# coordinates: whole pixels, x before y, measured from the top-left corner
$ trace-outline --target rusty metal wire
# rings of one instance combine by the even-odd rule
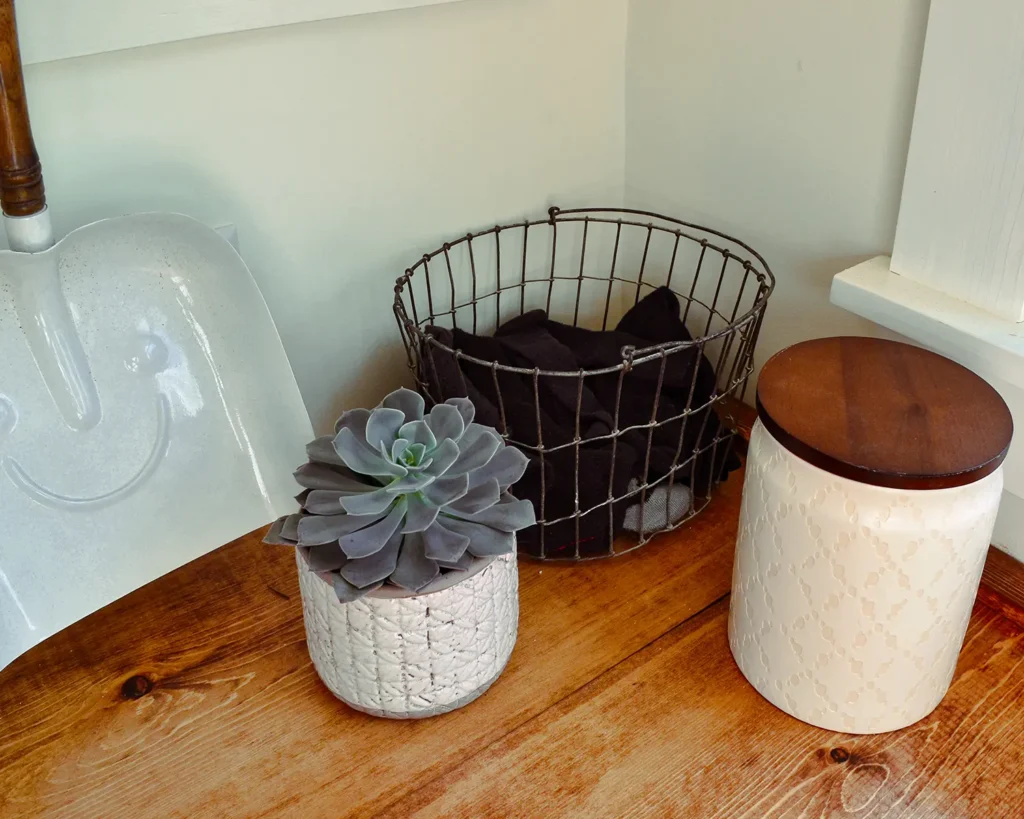
[[[418,387],[431,403],[471,393],[473,384],[495,396],[495,427],[536,464],[540,490],[535,502],[539,526],[520,535],[521,552],[540,559],[582,560],[624,554],[647,543],[656,533],[679,528],[706,507],[729,459],[736,433],[720,410],[727,398],[743,398],[753,365],[753,352],[774,278],[764,259],[744,242],[717,231],[647,211],[602,208],[561,210],[551,207],[547,219],[498,226],[460,237],[423,256],[396,281],[394,310]],[[551,319],[579,328],[607,330],[617,313],[623,313],[658,287],[668,287],[680,300],[682,318],[692,338],[638,347],[623,345],[617,364],[594,369],[554,370],[516,366],[465,353],[436,328],[482,335],[531,310],[543,309]],[[602,434],[580,428],[584,395],[595,383],[615,384],[611,428]],[[558,391],[564,396],[575,391],[574,434],[566,441],[545,440],[546,397]],[[581,457],[597,449],[610,453],[606,494],[581,505]],[[630,400],[640,371],[656,379],[648,420],[628,424],[620,414],[624,395]],[[550,462],[574,464],[572,508],[552,512]],[[637,454],[640,478],[616,489],[616,456],[640,434],[647,448]],[[692,370],[686,402],[662,407],[667,368],[683,364]],[[652,474],[652,442],[680,429],[671,463]],[[520,408],[531,405],[536,429],[510,426],[507,410],[510,401]],[[672,517],[669,507],[678,483],[689,488],[688,504]],[[623,509],[640,518],[634,534],[622,532]],[[699,375],[713,367],[713,389],[698,390]],[[438,367],[452,364],[458,383],[446,382]],[[664,498],[664,510],[648,501],[655,490]],[[602,532],[599,537],[581,537],[581,530]]]

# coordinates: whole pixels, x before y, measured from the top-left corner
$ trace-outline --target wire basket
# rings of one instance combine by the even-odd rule
[[[491,425],[530,457],[530,467],[513,492],[534,502],[539,524],[518,534],[520,553],[539,559],[583,560],[623,554],[641,546],[658,533],[682,526],[707,506],[717,485],[741,462],[732,450],[736,432],[722,406],[744,395],[752,369],[754,348],[774,278],[763,258],[746,244],[717,231],[650,212],[622,209],[550,209],[548,219],[498,226],[451,241],[423,257],[396,281],[394,309],[417,386],[431,404],[459,395],[473,398],[479,422]]]

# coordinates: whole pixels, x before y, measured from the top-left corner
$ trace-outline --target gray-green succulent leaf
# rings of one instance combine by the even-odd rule
[[[514,499],[507,490],[524,475],[529,460],[520,450],[507,446],[496,430],[474,423],[475,411],[470,399],[455,398],[426,410],[423,397],[408,389],[393,391],[373,410],[358,409],[345,412],[335,425],[335,435],[317,438],[306,447],[309,460],[294,473],[303,491],[297,498],[302,511],[276,521],[265,542],[299,547],[311,571],[330,573],[339,601],[352,602],[387,582],[416,593],[444,572],[469,569],[475,559],[511,553],[515,547],[515,532],[536,522],[532,503]]]
[[[404,536],[396,568],[389,578],[390,582],[409,591],[419,591],[439,576],[440,568],[437,562],[426,557],[424,551],[422,534],[415,533]]]

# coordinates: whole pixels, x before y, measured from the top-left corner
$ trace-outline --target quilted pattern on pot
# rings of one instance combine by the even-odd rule
[[[299,572],[308,646],[316,671],[331,692],[356,709],[379,716],[395,718],[427,717],[459,708],[484,693],[502,671],[515,645],[518,623],[518,575],[514,554],[495,558],[486,568],[449,588],[427,594],[389,599],[371,596],[346,604],[340,603],[331,585],[307,569],[299,557]]]
[[[912,492],[866,485],[827,473],[787,451],[758,421],[751,436],[734,572],[729,627],[730,648],[743,674],[765,698],[788,713],[808,723],[840,732],[875,733],[906,727],[930,713],[941,700],[951,682],[984,565],[1003,485],[1002,469],[975,483],[951,489]]]

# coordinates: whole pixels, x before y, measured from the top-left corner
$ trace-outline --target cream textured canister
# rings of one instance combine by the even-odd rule
[[[931,713],[950,686],[975,599],[1001,497],[1003,464],[1013,436],[1012,415],[999,393],[976,374],[953,361],[913,345],[863,336],[807,340],[777,353],[763,367],[757,383],[757,416],[749,443],[730,609],[729,642],[740,671],[765,698],[791,715],[821,728],[852,733],[879,733],[906,727]]]
[[[948,690],[973,606],[1004,483],[1001,468],[978,481],[953,488],[915,491],[876,486],[836,476],[807,462],[782,446],[759,421],[754,427],[749,448],[733,582],[729,629],[730,648],[742,673],[765,698],[794,717],[825,729],[855,733],[878,733],[905,727],[927,716]]]

